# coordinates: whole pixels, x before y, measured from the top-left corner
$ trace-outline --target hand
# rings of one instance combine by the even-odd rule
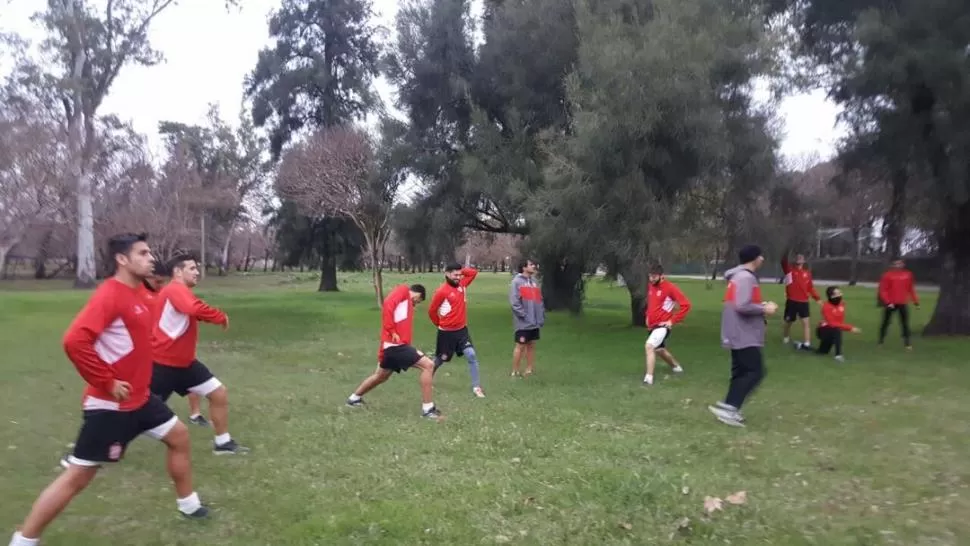
[[[895,309],[895,305],[893,304],[887,304],[887,306],[886,307],[891,310],[891,309]]]
[[[393,333],[392,334],[392,342],[397,343],[401,342],[400,341],[400,336],[395,332]]]
[[[229,328],[229,320],[228,316],[227,316],[222,326],[223,331],[227,331]]]
[[[776,313],[778,306],[776,303],[770,301],[763,304],[764,308],[765,315],[770,316]]]
[[[127,381],[114,380],[111,390],[112,395],[116,400],[121,401],[127,400],[130,397],[131,385]]]
[[[859,334],[862,332],[860,328],[856,327],[854,327],[851,329],[851,333],[855,334]]]
[[[658,327],[661,327],[672,328],[673,324],[672,321],[665,321],[658,324]]]

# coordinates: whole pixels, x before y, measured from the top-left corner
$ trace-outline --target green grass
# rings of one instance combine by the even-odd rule
[[[866,331],[847,340],[845,366],[780,346],[780,322],[772,321],[766,354],[768,377],[745,409],[749,428],[736,430],[715,422],[705,407],[725,394],[729,367],[727,355],[717,346],[721,284],[708,291],[702,281],[680,283],[697,306],[670,341],[688,373],[672,379],[662,367],[655,387],[641,388],[643,331],[628,327],[627,292],[596,281],[589,287],[587,312],[579,318],[554,313],[543,332],[536,375],[526,380],[509,378],[512,332],[506,297],[508,276],[483,273],[469,293],[470,326],[482,363],[486,400],[471,398],[464,360],[447,364],[437,376],[435,400],[448,417],[441,424],[422,420],[416,373],[400,374],[368,396],[368,409],[345,408],[342,401],[375,366],[379,317],[366,276],[342,277],[340,294],[317,294],[310,276],[257,276],[207,280],[198,293],[231,314],[230,332],[204,325],[199,355],[230,388],[232,433],[254,451],[246,458],[216,458],[209,452],[210,432],[192,427],[197,491],[215,508],[213,520],[202,523],[178,520],[159,444],[137,439],[122,463],[106,469],[48,530],[44,544],[77,546],[113,544],[163,545],[508,544],[702,544],[769,545],[970,544],[969,340],[917,340],[914,353],[903,353],[896,328],[884,349],[874,345],[877,311],[871,290],[847,289],[848,318]],[[56,475],[57,459],[78,431],[81,380],[61,352],[59,337],[88,294],[25,282],[0,295],[0,530],[13,531],[40,490]],[[705,516],[704,496],[724,496],[746,490],[748,503]],[[418,308],[417,347],[433,348],[433,333],[424,306]],[[917,327],[927,320],[935,294],[925,294],[926,306],[914,314]],[[764,285],[767,298],[782,300],[780,285]],[[430,289],[438,285],[439,275],[419,276]],[[172,406],[185,417],[186,402],[173,399]],[[389,274],[388,288],[405,279]]]

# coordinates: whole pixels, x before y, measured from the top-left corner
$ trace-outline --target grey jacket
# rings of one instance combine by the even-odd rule
[[[542,298],[541,289],[534,279],[518,273],[512,280],[509,293],[509,300],[513,316],[514,327],[515,331],[541,328],[544,324],[545,314]]]
[[[729,282],[723,305],[721,325],[721,340],[724,347],[736,350],[751,347],[763,347],[766,327],[764,307],[761,298],[760,281],[754,273],[740,266],[727,271],[723,276]]]

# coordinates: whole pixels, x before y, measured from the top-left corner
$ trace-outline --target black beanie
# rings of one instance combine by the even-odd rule
[[[746,245],[739,251],[739,262],[742,264],[746,264],[752,262],[762,255],[762,249],[757,245]]]

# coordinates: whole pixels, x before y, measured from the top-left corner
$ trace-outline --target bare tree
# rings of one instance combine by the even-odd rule
[[[352,220],[364,234],[368,255],[372,268],[375,293],[379,306],[383,300],[382,271],[386,244],[391,232],[390,214],[397,191],[403,179],[401,156],[395,137],[404,133],[392,122],[387,121],[380,149],[376,150],[372,138],[360,129],[346,125],[323,129],[285,153],[281,162],[276,182],[277,191],[282,198],[297,203],[304,214],[317,217],[340,216]]]

